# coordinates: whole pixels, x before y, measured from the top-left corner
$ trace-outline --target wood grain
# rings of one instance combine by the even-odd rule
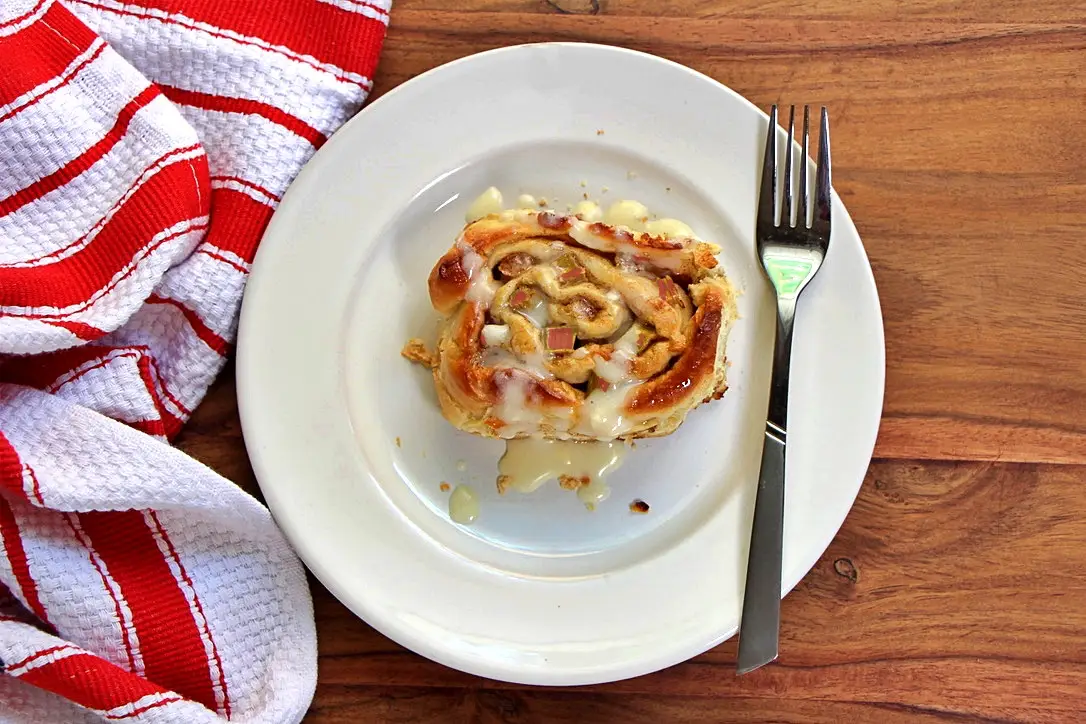
[[[913,707],[820,701],[814,702],[767,697],[735,698],[724,701],[713,697],[659,695],[611,695],[593,692],[554,692],[535,690],[491,690],[472,687],[452,688],[429,688],[360,686],[329,688],[311,710],[306,722],[348,723],[379,722],[390,724],[400,722],[444,724],[448,722],[475,722],[481,724],[508,722],[551,722],[558,724],[593,722],[597,724],[643,722],[670,724],[741,722],[760,724],[769,721],[803,724],[825,722],[855,722],[876,721],[880,724],[906,724],[954,721],[955,717],[942,712]],[[1001,721],[969,717],[972,722]]]
[[[655,53],[708,73],[762,106],[778,101],[826,103],[833,114],[835,182],[864,239],[878,282],[886,328],[888,393],[875,461],[848,520],[823,557],[784,602],[781,661],[741,679],[734,676],[735,641],[671,669],[629,681],[569,691],[504,685],[449,670],[402,649],[353,616],[318,583],[312,582],[320,650],[318,689],[307,722],[878,722],[1074,722],[1086,707],[1086,351],[1086,291],[1081,263],[1086,216],[1086,6],[1071,1],[835,0],[397,0],[374,94],[378,96],[423,71],[471,53],[515,43],[566,40],[610,43]],[[176,444],[259,497],[237,421],[232,373],[228,368]]]
[[[396,12],[414,10],[437,11],[454,10],[458,13],[491,12],[598,15],[609,17],[676,17],[694,19],[730,18],[748,18],[760,20],[775,18],[793,18],[805,20],[859,20],[928,19],[961,22],[1080,22],[1086,19],[1086,9],[1079,3],[1052,0],[1024,3],[1019,0],[974,0],[966,2],[942,0],[913,0],[905,4],[894,0],[866,0],[860,3],[843,0],[812,0],[802,3],[785,0],[597,0],[458,0],[454,3],[443,0],[396,0]]]

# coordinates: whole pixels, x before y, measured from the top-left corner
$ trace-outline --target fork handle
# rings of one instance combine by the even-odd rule
[[[779,303],[770,398],[749,549],[738,649],[737,669],[739,674],[745,674],[776,659],[778,654],[783,545],[787,410],[789,374],[795,302],[783,300]]]

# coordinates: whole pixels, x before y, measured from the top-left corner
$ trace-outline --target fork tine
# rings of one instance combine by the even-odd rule
[[[781,227],[792,227],[793,201],[793,153],[795,107],[793,104],[790,108],[789,122],[785,155],[784,188],[784,199],[781,210]]]
[[[778,111],[777,106],[773,104],[770,115],[764,154],[764,159],[758,205],[757,221],[758,233],[776,227],[777,175],[776,150],[776,136]]]
[[[800,163],[798,208],[796,226],[803,229],[808,227],[808,212],[810,200],[809,198],[808,179],[809,127],[809,105],[805,105],[803,116],[802,141],[802,150]]]
[[[831,172],[831,156],[828,112],[826,107],[822,107],[821,112],[820,137],[819,142],[820,146],[816,182],[816,204],[815,213],[811,229],[819,236],[828,240],[830,234],[832,177]]]

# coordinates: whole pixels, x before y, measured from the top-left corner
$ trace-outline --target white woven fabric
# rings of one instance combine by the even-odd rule
[[[224,364],[235,334],[241,295],[259,239],[280,197],[303,163],[365,100],[388,20],[388,1],[246,0],[226,4],[209,0],[4,0],[0,5],[0,192],[0,670],[0,722],[295,722],[305,716],[316,682],[316,639],[305,572],[264,507],[233,484],[169,445]]]
[[[45,634],[30,624],[10,620],[0,622],[0,657],[14,677],[29,673],[12,667],[41,650],[69,644],[94,653],[111,665],[146,677],[148,662],[137,657],[135,667],[129,666],[127,649],[138,653],[152,646],[137,640],[126,646],[123,628],[136,637],[142,628],[132,621],[133,606],[196,619],[201,646],[210,654],[212,679],[223,679],[225,687],[211,687],[222,716],[228,702],[232,721],[300,721],[311,698],[316,678],[316,645],[311,605],[302,567],[261,505],[212,471],[164,443],[125,426],[102,419],[99,414],[36,390],[1,386],[0,427],[16,449],[35,451],[22,461],[34,470],[41,487],[28,491],[32,500],[43,499],[44,505],[10,502],[21,531],[27,558],[33,561],[38,596],[51,624],[65,635],[63,639]],[[132,590],[110,575],[109,563],[132,552],[122,548],[94,549],[94,534],[72,513],[135,509],[130,522],[144,524],[152,541],[166,551],[163,559],[183,562],[183,570],[174,564],[162,581],[191,593],[183,609],[176,598]],[[147,721],[218,721],[219,714],[174,694],[174,703],[158,707]],[[63,719],[30,716],[26,721],[67,721],[76,714],[74,704],[56,701],[52,709],[65,712]],[[0,558],[0,579],[15,581],[8,559]],[[46,698],[23,691],[24,699],[36,707]],[[167,641],[157,649],[169,657],[173,642]],[[121,600],[123,626],[119,625],[116,600]],[[120,545],[140,545],[142,541],[126,538]],[[128,601],[127,592],[148,599]],[[103,676],[120,675],[105,669]],[[78,460],[94,460],[92,467]]]

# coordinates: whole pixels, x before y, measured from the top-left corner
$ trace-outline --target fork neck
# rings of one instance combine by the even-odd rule
[[[796,302],[796,298],[779,298],[777,306],[777,323],[772,370],[772,378],[767,419],[768,423],[778,428],[782,436],[787,432],[788,397],[791,353]]]

